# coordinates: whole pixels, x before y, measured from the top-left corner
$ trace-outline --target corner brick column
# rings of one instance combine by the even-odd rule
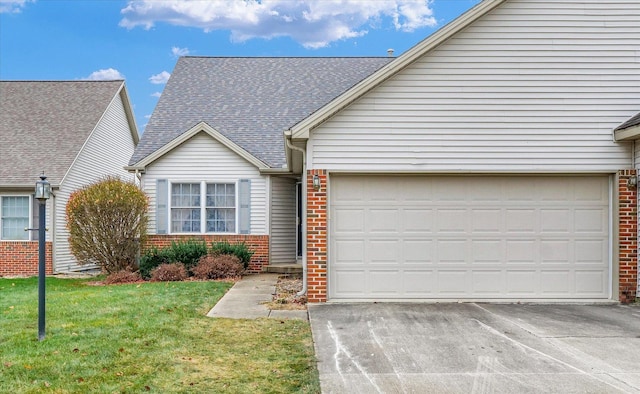
[[[308,170],[307,175],[306,189],[307,197],[307,217],[306,221],[307,227],[307,279],[308,289],[307,294],[308,302],[313,303],[325,302],[327,298],[327,244],[328,240],[327,227],[327,195],[326,191],[327,181],[327,170]],[[320,189],[317,191],[313,189],[313,175],[318,175],[320,179]]]
[[[637,210],[638,204],[637,187],[627,186],[628,179],[637,175],[637,170],[620,170],[618,173],[618,215],[619,243],[618,247],[619,259],[619,300],[624,303],[633,302],[637,296],[638,276],[638,262],[637,258],[638,236],[638,232]]]

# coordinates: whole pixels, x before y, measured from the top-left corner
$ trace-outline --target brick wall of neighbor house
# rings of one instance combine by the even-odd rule
[[[618,172],[618,213],[619,221],[618,225],[619,231],[619,300],[622,302],[633,302],[637,296],[636,292],[638,283],[638,258],[637,250],[638,244],[637,191],[637,187],[631,187],[627,185],[628,179],[633,176],[637,175],[637,170],[622,170]]]
[[[307,258],[308,302],[313,303],[325,302],[327,299],[327,244],[328,240],[327,225],[327,194],[326,190],[327,180],[327,170],[309,170],[307,175]],[[321,188],[317,192],[313,188],[313,175],[319,175]]]
[[[268,265],[269,257],[269,235],[151,235],[143,247],[145,249],[152,246],[161,247],[170,246],[173,241],[184,241],[192,239],[204,240],[208,245],[212,242],[228,241],[231,244],[243,242],[247,245],[250,250],[254,251],[248,268],[249,272],[256,273],[260,272]]]
[[[0,277],[5,276],[33,276],[38,274],[38,241],[2,241],[0,244]],[[52,254],[52,242],[46,242],[46,259],[45,263],[46,267],[45,271],[48,275],[53,273]]]

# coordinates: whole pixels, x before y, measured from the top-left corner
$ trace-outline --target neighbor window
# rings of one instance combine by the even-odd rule
[[[171,188],[171,231],[175,233],[201,233],[203,229],[207,233],[236,233],[236,196],[234,183],[204,183],[172,183]]]
[[[29,240],[29,232],[24,229],[29,227],[29,210],[30,198],[27,196],[2,196],[0,199],[0,239],[5,240]]]

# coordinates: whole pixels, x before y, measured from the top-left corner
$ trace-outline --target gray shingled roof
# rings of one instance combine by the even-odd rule
[[[640,113],[639,113],[634,116],[616,128],[614,131],[618,131],[640,125]]]
[[[279,168],[286,164],[283,136],[284,131],[305,118],[392,60],[392,58],[244,58],[182,57],[178,61],[129,164],[134,165],[202,121],[205,122],[272,168]]]
[[[0,186],[34,184],[43,169],[52,185],[59,185],[70,166],[99,120],[122,85],[124,81],[69,81],[61,82],[39,81],[0,81]]]

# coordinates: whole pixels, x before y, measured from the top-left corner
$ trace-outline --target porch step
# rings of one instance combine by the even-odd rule
[[[269,273],[290,274],[303,274],[303,269],[301,264],[292,263],[290,264],[272,264],[265,267],[264,271]]]

